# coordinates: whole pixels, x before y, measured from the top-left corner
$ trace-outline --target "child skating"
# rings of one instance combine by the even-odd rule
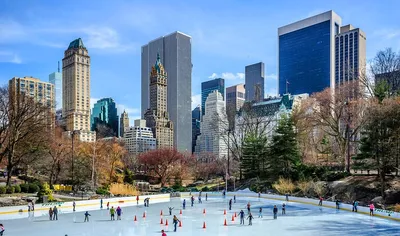
[[[260,218],[264,217],[262,215],[262,207],[260,207],[259,212],[259,218]]]
[[[5,229],[3,225],[4,224],[0,224],[0,236],[3,236]]]
[[[84,222],[89,222],[89,216],[91,216],[87,210],[84,215],[85,215]]]
[[[121,220],[122,210],[119,206],[118,206],[116,210],[117,216],[117,220]]]
[[[49,211],[49,219],[52,220],[53,220],[53,210],[50,206]]]
[[[240,218],[240,224],[243,224],[244,226],[244,220],[245,214],[243,210],[241,210],[239,214]]]
[[[115,210],[113,206],[112,206],[110,210],[110,214],[111,220],[115,220]]]
[[[186,200],[184,199],[182,204],[183,208],[184,210],[186,205]]]
[[[248,215],[250,212],[250,210],[251,206],[249,201],[247,205]]]
[[[369,207],[370,209],[370,216],[374,216],[374,211],[375,207],[373,203],[371,203]]]
[[[284,202],[282,205],[282,215],[285,215],[286,213],[286,205]]]
[[[254,219],[254,218],[250,212],[247,218],[249,221],[249,225],[252,225],[252,219]]]
[[[168,207],[169,211],[169,215],[172,215],[172,210],[175,208],[173,207]]]
[[[232,206],[232,199],[230,199],[229,202],[229,210],[231,210]]]

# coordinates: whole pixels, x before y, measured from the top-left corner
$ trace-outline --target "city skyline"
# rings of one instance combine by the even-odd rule
[[[213,16],[206,18],[201,10],[206,8],[207,3],[200,3],[195,8],[188,4],[180,4],[185,10],[183,15],[167,13],[175,16],[158,25],[158,18],[165,18],[166,12],[153,11],[152,4],[136,4],[120,1],[113,5],[102,2],[93,6],[97,11],[87,12],[82,20],[87,22],[85,26],[78,22],[73,22],[66,28],[62,22],[73,20],[74,14],[66,15],[62,21],[56,17],[66,6],[74,8],[78,4],[62,3],[55,5],[43,3],[17,3],[10,1],[1,2],[1,16],[0,31],[2,35],[0,42],[0,82],[6,85],[8,80],[13,77],[33,76],[43,81],[47,80],[49,74],[56,71],[56,62],[62,59],[63,51],[71,39],[82,37],[94,60],[92,65],[91,104],[103,97],[113,97],[118,105],[118,114],[126,110],[133,120],[140,117],[140,94],[136,88],[140,81],[140,47],[150,40],[177,30],[184,32],[193,37],[192,109],[200,103],[200,83],[213,78],[221,77],[225,79],[227,87],[244,82],[244,66],[260,61],[264,61],[266,69],[265,94],[277,94],[277,28],[332,9],[344,19],[344,23],[350,23],[364,31],[368,37],[367,60],[371,59],[379,49],[392,46],[396,52],[400,47],[398,41],[400,34],[395,22],[400,18],[395,14],[391,14],[399,3],[394,1],[383,4],[368,1],[362,4],[349,4],[320,3],[316,1],[306,1],[298,10],[283,9],[284,3],[264,3],[244,5],[234,2],[228,6],[221,3],[213,3],[212,6],[216,8],[224,6],[224,10],[218,18]],[[124,24],[116,22],[135,14],[127,13],[134,8],[145,12]],[[96,20],[106,11],[110,13],[108,18],[118,15],[117,19],[109,22]],[[244,8],[246,9],[243,17],[232,22],[233,16]],[[255,13],[264,9],[271,9],[272,14],[267,17]],[[244,28],[243,34],[252,33],[248,40],[236,34]],[[265,30],[254,30],[257,25],[251,25],[250,22],[259,22]],[[171,10],[172,3],[158,2]],[[39,14],[28,14],[33,7]],[[138,36],[126,34],[132,29]],[[368,18],[363,17],[366,11],[370,13]],[[114,83],[107,83],[111,77]],[[211,24],[216,29],[209,29]],[[19,18],[14,17],[18,11]],[[385,11],[385,17],[380,13]],[[218,25],[213,24],[217,20]],[[83,7],[88,3],[83,3]]]

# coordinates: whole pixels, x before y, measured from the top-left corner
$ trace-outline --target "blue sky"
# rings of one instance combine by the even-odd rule
[[[362,29],[367,35],[367,59],[371,59],[377,51],[386,47],[391,47],[400,50],[400,16],[398,12],[400,1],[391,0],[379,1],[368,0],[364,1],[321,1],[278,1],[252,0],[186,1],[163,0],[142,1],[106,0],[77,1],[25,0],[21,1],[9,0],[0,0],[0,84],[5,85],[9,79],[15,76],[35,76],[47,82],[49,74],[57,70],[57,61],[62,59],[64,51],[73,39],[81,37],[89,51],[91,58],[91,96],[93,101],[105,97],[112,97],[119,105],[119,112],[126,108],[131,118],[140,117],[140,47],[151,40],[178,30],[192,36],[192,59],[193,63],[192,86],[192,102],[194,106],[200,103],[200,84],[213,76],[223,76],[226,80],[226,86],[244,82],[244,66],[262,61],[266,64],[266,75],[265,94],[276,94],[277,84],[276,72],[277,68],[277,27],[332,9],[341,16],[343,24],[351,24]]]

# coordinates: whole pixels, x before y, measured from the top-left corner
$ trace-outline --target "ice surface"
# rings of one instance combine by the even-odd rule
[[[346,236],[355,235],[371,236],[390,235],[400,235],[400,223],[395,221],[383,219],[345,211],[338,211],[333,209],[288,202],[285,216],[281,216],[281,206],[282,202],[264,199],[252,198],[243,198],[237,197],[237,203],[233,204],[233,209],[224,215],[224,210],[228,209],[227,204],[228,198],[208,198],[207,203],[203,197],[203,204],[195,203],[194,207],[190,206],[189,198],[186,199],[187,204],[182,216],[179,213],[182,199],[174,198],[168,203],[155,203],[146,208],[142,206],[127,207],[123,208],[122,221],[111,221],[107,209],[90,211],[90,222],[84,223],[84,212],[59,214],[59,221],[49,221],[47,216],[33,216],[23,219],[6,220],[2,221],[6,229],[4,236],[118,236],[151,235],[161,235],[161,229],[165,229],[168,236],[175,235],[213,235],[245,236],[268,235],[285,236],[302,235],[306,236],[315,235],[321,235],[325,236],[336,235]],[[232,215],[242,209],[247,213],[246,205],[250,200],[251,210],[255,218],[252,226],[248,226],[248,219],[245,225],[239,225],[239,216],[232,223]],[[182,222],[182,227],[178,227],[177,232],[173,232],[172,217],[168,215],[168,206],[174,207],[173,212]],[[279,207],[278,220],[273,220],[272,209],[275,204]],[[170,226],[160,225],[160,210],[163,210],[163,223],[167,220]],[[263,218],[258,218],[259,207],[263,207]],[[146,210],[146,218],[141,217]],[[226,218],[228,226],[223,225]],[[207,229],[202,228],[204,221]],[[134,222],[135,214],[138,221]],[[203,215],[203,209],[207,211]],[[77,203],[79,211],[79,201]]]

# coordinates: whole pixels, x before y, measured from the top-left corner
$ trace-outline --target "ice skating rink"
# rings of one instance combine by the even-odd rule
[[[203,194],[203,203],[199,204],[196,199],[194,207],[190,207],[190,199],[186,198],[186,209],[182,211],[182,215],[178,214],[182,208],[182,198],[172,198],[169,203],[150,203],[150,207],[136,206],[123,208],[122,221],[110,221],[109,213],[106,209],[90,211],[90,222],[83,223],[84,214],[77,201],[77,212],[71,213],[59,214],[59,221],[49,221],[48,217],[31,215],[29,218],[4,220],[2,222],[6,229],[4,236],[123,236],[146,235],[161,235],[161,229],[165,230],[167,235],[183,235],[187,236],[196,235],[256,236],[261,235],[287,236],[300,235],[309,236],[314,235],[318,236],[339,235],[344,236],[351,235],[374,236],[387,235],[391,236],[400,235],[400,222],[334,209],[289,202],[286,208],[286,215],[281,215],[281,201],[253,198],[238,198],[230,212],[227,203],[230,198],[214,197],[206,201]],[[245,225],[240,225],[239,214],[232,222],[232,216],[243,208],[247,216],[246,204],[250,201],[251,211],[255,218],[252,226],[248,226],[248,220],[245,221]],[[177,227],[177,232],[173,232],[172,216],[169,216],[168,207],[174,207],[173,212],[182,222],[182,227]],[[278,219],[274,221],[272,211],[274,204],[279,207]],[[263,207],[263,218],[258,218],[259,207]],[[163,224],[160,224],[161,220],[160,211],[163,211]],[[226,218],[227,226],[223,226]],[[168,226],[164,225],[168,219]],[[206,229],[202,229],[205,222]],[[145,211],[146,217],[142,218]],[[136,215],[137,221],[133,221]],[[226,215],[223,214],[226,208]]]

